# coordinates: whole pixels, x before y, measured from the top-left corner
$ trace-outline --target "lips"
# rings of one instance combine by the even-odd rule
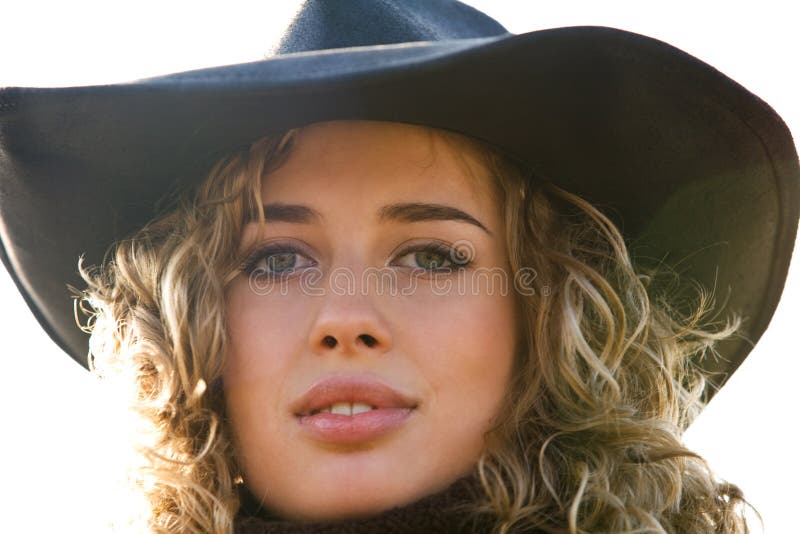
[[[291,407],[293,414],[299,417],[308,416],[313,412],[327,407],[337,403],[360,403],[367,404],[376,409],[415,409],[419,403],[414,399],[396,390],[384,383],[372,377],[355,375],[339,375],[326,378],[316,383],[299,399]]]
[[[318,443],[334,445],[360,446],[388,436],[395,435],[414,420],[413,414],[418,405],[416,400],[394,389],[377,379],[366,375],[339,375],[326,378],[312,386],[292,407],[301,435]],[[318,410],[340,403],[347,403],[369,405],[370,409],[362,411],[365,407],[360,405],[358,412],[336,413]],[[334,412],[340,412],[340,404]]]

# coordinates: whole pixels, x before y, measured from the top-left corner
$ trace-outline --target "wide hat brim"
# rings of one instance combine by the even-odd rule
[[[670,264],[684,280],[694,279],[715,292],[720,320],[735,312],[745,319],[740,337],[721,343],[718,356],[697,362],[713,376],[705,394],[708,400],[742,362],[767,327],[783,290],[797,228],[800,199],[800,170],[796,149],[787,126],[766,103],[709,65],[659,40],[613,28],[584,26],[478,38],[361,47],[292,54],[244,64],[198,70],[118,84],[61,88],[7,88],[0,90],[0,224],[2,259],[36,317],[53,340],[76,361],[87,367],[88,336],[77,327],[68,284],[84,288],[77,269],[78,256],[85,255],[87,264],[100,264],[108,247],[153,218],[164,194],[199,183],[221,156],[267,134],[313,122],[340,119],[365,119],[423,124],[459,131],[490,142],[529,164],[536,174],[590,200],[613,219],[624,233],[635,262],[643,265]]]

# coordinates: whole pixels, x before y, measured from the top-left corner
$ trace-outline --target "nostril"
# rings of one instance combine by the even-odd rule
[[[331,348],[335,347],[337,343],[336,339],[329,335],[323,339],[323,343],[330,348]]]
[[[367,346],[367,347],[371,347],[377,343],[377,342],[374,337],[370,336],[372,335],[362,334],[364,335],[359,336],[362,340]]]

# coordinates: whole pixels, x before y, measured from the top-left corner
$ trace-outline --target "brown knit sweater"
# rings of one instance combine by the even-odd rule
[[[244,490],[242,494],[242,506],[235,522],[235,534],[353,534],[384,533],[388,534],[487,533],[491,531],[490,524],[487,520],[471,521],[464,513],[448,512],[447,507],[470,502],[482,491],[478,479],[472,475],[458,480],[441,492],[423,498],[405,506],[397,507],[371,517],[330,522],[301,523],[284,520],[272,515],[261,507],[250,493]]]

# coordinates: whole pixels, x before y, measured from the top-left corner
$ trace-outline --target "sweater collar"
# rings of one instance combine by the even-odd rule
[[[240,485],[241,507],[234,524],[236,534],[301,534],[306,533],[327,534],[362,534],[380,532],[389,534],[425,532],[429,533],[484,532],[488,531],[485,517],[474,522],[463,513],[453,508],[472,502],[482,494],[480,482],[475,474],[471,474],[457,480],[440,492],[424,497],[407,505],[396,507],[371,517],[325,522],[301,523],[288,521],[273,515],[261,506],[252,494]]]

